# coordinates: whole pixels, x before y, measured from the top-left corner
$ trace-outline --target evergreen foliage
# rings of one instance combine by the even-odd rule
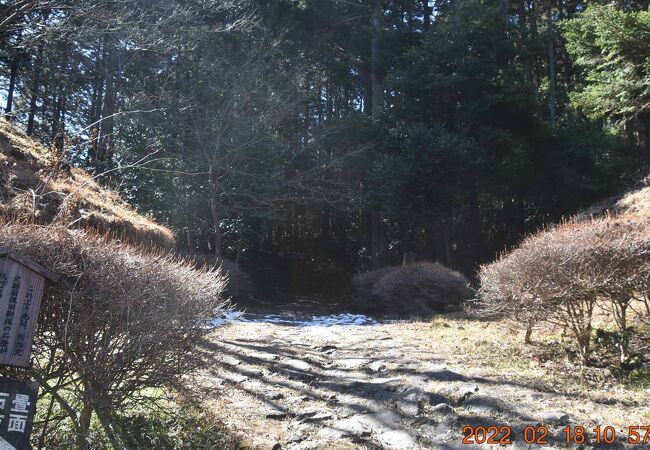
[[[27,1],[19,10],[13,2],[1,2],[0,91],[6,118],[74,164],[90,170],[139,209],[175,231],[179,250],[238,260],[255,281],[266,279],[278,288],[310,289],[347,273],[399,262],[404,251],[416,251],[420,260],[436,260],[471,276],[478,266],[519,241],[521,236],[625,188],[631,181],[647,174],[647,105],[648,15],[645,4],[606,5],[566,2],[471,0],[394,2],[245,0],[188,2],[127,0]]]

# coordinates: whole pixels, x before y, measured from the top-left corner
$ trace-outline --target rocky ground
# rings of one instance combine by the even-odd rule
[[[605,396],[595,400],[588,395],[562,393],[543,384],[525,381],[515,373],[484,366],[448,342],[434,339],[436,332],[429,323],[375,323],[361,324],[324,325],[235,322],[218,328],[205,345],[205,349],[216,364],[193,381],[199,390],[204,406],[255,449],[345,449],[349,448],[398,449],[544,448],[569,448],[564,442],[563,427],[581,425],[589,430],[598,425],[613,425],[617,433],[617,443],[596,447],[594,436],[589,436],[589,445],[570,448],[643,448],[623,444],[628,425],[644,425],[643,407],[626,405]],[[463,444],[463,426],[510,426],[512,445]],[[526,426],[538,427],[542,425],[549,427],[548,444],[530,446],[524,442],[523,431]]]

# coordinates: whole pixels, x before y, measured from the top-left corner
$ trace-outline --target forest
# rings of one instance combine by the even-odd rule
[[[645,0],[0,0],[0,319],[10,328],[21,277],[9,284],[5,265],[27,260],[53,275],[45,286],[29,367],[0,367],[0,387],[7,376],[36,383],[39,402],[27,427],[33,448],[120,449],[479,449],[492,428],[524,448],[604,448],[636,449],[650,442],[650,129],[650,13]],[[12,437],[0,412],[0,443]]]
[[[616,5],[567,1],[296,1],[22,1],[2,1],[0,72],[4,116],[30,136],[66,155],[71,164],[92,171],[133,205],[177,233],[179,250],[226,257],[241,264],[266,290],[307,292],[345,284],[346,274],[401,261],[403,252],[415,252],[420,260],[437,260],[472,277],[478,266],[519,242],[522,236],[622,190],[644,176],[648,158],[648,16],[643,1]]]

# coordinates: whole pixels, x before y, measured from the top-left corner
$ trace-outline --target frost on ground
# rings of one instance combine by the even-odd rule
[[[254,449],[340,449],[351,448],[394,449],[433,449],[446,450],[480,448],[461,444],[463,425],[511,426],[514,443],[507,447],[515,450],[541,447],[523,443],[523,428],[545,424],[550,430],[548,448],[564,448],[562,430],[568,424],[592,428],[598,425],[614,425],[621,443],[625,436],[622,432],[630,423],[648,422],[643,417],[647,405],[641,396],[623,399],[614,391],[575,389],[567,383],[550,384],[541,369],[527,369],[516,365],[502,366],[497,354],[513,352],[506,341],[500,341],[508,332],[499,324],[445,321],[444,325],[433,323],[378,323],[370,321],[371,327],[354,324],[360,317],[343,314],[298,320],[299,326],[287,326],[279,315],[270,323],[245,317],[217,328],[203,347],[214,366],[202,373],[192,383],[203,409],[241,436]],[[626,448],[620,443],[607,449]],[[341,325],[334,321],[348,321]]]

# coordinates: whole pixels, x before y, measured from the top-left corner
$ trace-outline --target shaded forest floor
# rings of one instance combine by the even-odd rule
[[[648,425],[648,390],[625,386],[611,378],[607,369],[596,369],[582,374],[569,361],[551,362],[550,353],[556,351],[552,335],[537,335],[541,344],[523,347],[521,336],[498,322],[471,321],[459,314],[437,318],[433,322],[324,326],[300,326],[280,324],[236,322],[217,329],[203,347],[214,364],[191,383],[202,409],[223,423],[249,446],[264,449],[377,448],[396,449],[425,448],[440,449],[501,448],[497,445],[462,445],[463,426],[509,425],[512,429],[513,449],[542,448],[541,444],[528,447],[523,441],[523,427],[545,425],[550,429],[548,447],[567,448],[562,430],[568,423],[591,429],[598,425],[615,427],[620,443],[625,440],[628,425]],[[619,443],[601,448],[634,448]]]

